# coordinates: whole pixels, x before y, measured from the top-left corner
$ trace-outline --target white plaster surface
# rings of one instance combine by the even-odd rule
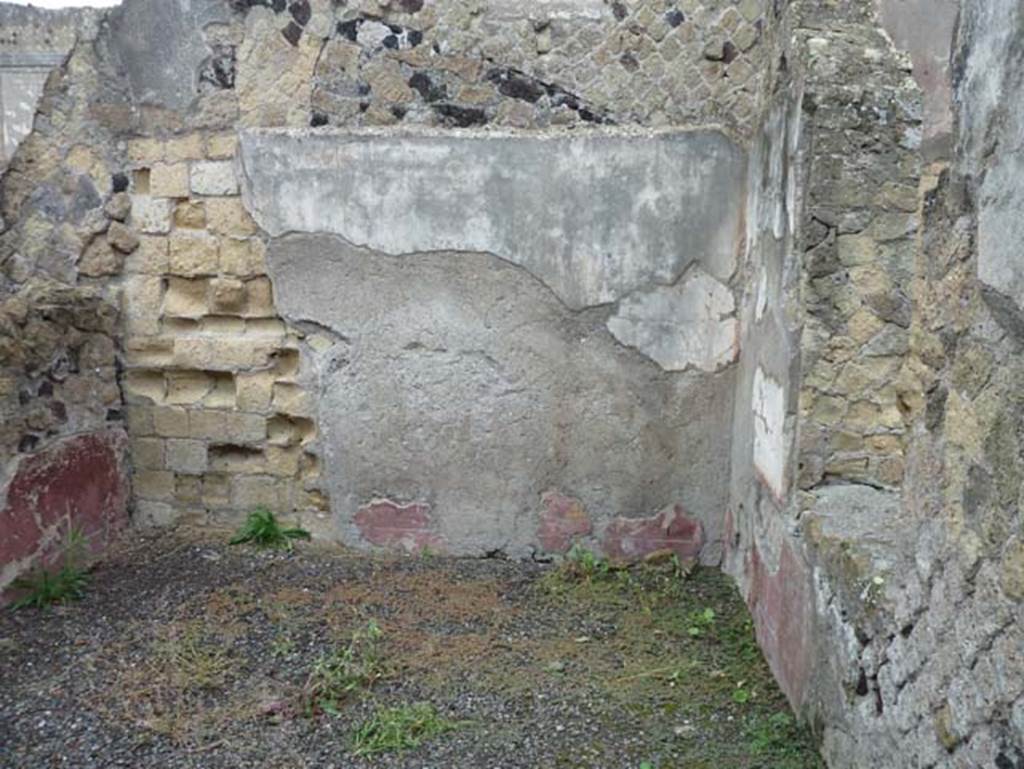
[[[682,281],[672,286],[661,286],[637,292],[622,300],[616,312],[607,322],[608,330],[622,343],[636,348],[668,371],[681,371],[691,367],[713,372],[735,361],[738,353],[738,332],[733,293],[728,288],[696,267]]]
[[[785,424],[785,393],[783,387],[768,375],[759,366],[754,375],[752,406],[754,418],[754,463],[756,471],[778,499],[783,497],[786,491],[785,476],[786,458],[784,432]]]
[[[241,139],[242,188],[246,204],[258,223],[274,237],[288,232],[337,234],[353,244],[393,255],[448,251],[489,253],[526,269],[573,309],[614,302],[638,289],[674,283],[695,261],[712,277],[726,282],[735,271],[746,173],[745,152],[717,131],[665,132],[586,132],[545,136],[473,131],[420,132],[264,131],[243,132]]]

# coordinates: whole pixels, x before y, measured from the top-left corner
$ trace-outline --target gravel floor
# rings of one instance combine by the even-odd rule
[[[537,564],[435,558],[384,559],[303,545],[289,553],[228,546],[206,534],[137,535],[94,572],[86,598],[68,606],[0,612],[0,764],[4,767],[151,767],[412,768],[647,769],[807,769],[820,767],[809,736],[795,726],[753,642],[749,620],[735,590],[720,573],[699,569],[683,578],[671,564],[584,574]],[[354,735],[378,708],[429,702],[454,728],[405,751],[355,756]],[[375,673],[325,709],[311,698],[319,662],[351,647],[357,662],[368,627],[380,627]]]

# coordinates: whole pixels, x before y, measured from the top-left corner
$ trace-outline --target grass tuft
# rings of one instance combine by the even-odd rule
[[[340,706],[359,691],[370,688],[384,674],[380,647],[383,634],[376,622],[371,620],[364,628],[354,633],[348,645],[322,657],[314,666],[303,691],[304,711],[311,716],[322,712],[337,716]]]
[[[747,728],[745,734],[751,753],[755,756],[766,761],[774,769],[824,769],[824,764],[813,748],[807,732],[798,725],[794,717],[787,712],[776,712],[770,715],[756,718]]]
[[[80,565],[84,557],[85,539],[81,532],[73,528],[69,530],[63,550],[63,565],[54,573],[39,568],[26,576],[16,579],[12,585],[14,589],[25,593],[22,597],[13,603],[13,609],[19,609],[29,607],[43,608],[57,603],[64,603],[81,599],[88,584],[88,573]]]
[[[424,742],[440,735],[457,729],[461,724],[442,717],[430,703],[417,703],[398,707],[378,709],[371,718],[359,727],[353,737],[353,750],[356,755],[363,756],[381,753],[402,751],[418,747]]]
[[[245,522],[230,541],[232,545],[251,543],[258,547],[265,548],[277,548],[292,549],[293,541],[298,539],[307,540],[311,539],[310,532],[297,527],[291,528],[283,528],[272,512],[264,508],[259,508],[250,514]]]

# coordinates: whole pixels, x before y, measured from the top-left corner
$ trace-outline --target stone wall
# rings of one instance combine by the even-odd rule
[[[82,534],[97,556],[128,523],[130,487],[123,403],[117,380],[121,332],[117,297],[112,287],[90,282],[86,275],[76,281],[78,259],[85,248],[124,215],[111,205],[114,180],[108,161],[115,153],[108,133],[96,130],[85,118],[90,107],[82,97],[99,74],[84,44],[78,72],[62,67],[55,70],[35,117],[35,131],[24,137],[0,182],[0,463],[0,590],[31,567],[56,560],[72,533]],[[49,16],[33,9],[1,7],[5,50],[70,50],[77,34],[89,41],[98,34],[98,14]]]
[[[735,295],[746,154],[741,144],[756,110],[778,10],[756,0],[665,3],[378,3],[197,1],[187,5],[131,0],[86,32],[44,100],[35,129],[4,178],[4,290],[17,296],[36,277],[94,290],[119,307],[117,371],[131,447],[135,521],[161,524],[186,519],[232,523],[258,505],[292,515],[318,533],[362,546],[436,547],[454,552],[528,554],[564,551],[576,540],[630,558],[665,546],[715,563],[721,556],[722,510],[726,504],[736,340]],[[473,226],[440,240],[420,237],[466,215],[457,199],[447,215],[420,210],[400,249],[332,225],[321,200],[286,199],[275,210],[254,201],[251,164],[238,166],[237,138],[281,126],[311,130],[313,138],[377,128],[364,179],[391,179],[393,194],[431,151],[472,145],[466,132],[502,127],[520,148],[519,136],[552,135],[542,151],[580,157],[576,177],[552,170],[536,152],[537,178],[496,170],[475,193],[465,169],[424,168],[424,188],[441,181],[477,196],[494,229],[507,220],[499,206],[532,204],[543,218],[549,181],[563,184],[564,222],[520,219],[498,239],[479,238]],[[422,306],[448,307],[455,285],[468,296],[486,279],[493,289],[398,347],[398,359],[382,348],[377,366],[344,368],[362,349],[347,334],[371,340],[389,326],[365,300],[399,290],[409,280],[433,286],[422,298],[391,297],[413,332]],[[701,205],[684,239],[672,234],[677,210],[659,161],[678,162],[686,199]],[[586,198],[595,173],[605,173],[613,196],[619,174],[634,175],[634,202],[612,197],[600,212]],[[316,284],[324,300],[310,301],[309,276],[331,274],[349,293],[347,317],[330,315],[338,287]],[[522,301],[485,336],[464,334],[507,295]],[[416,275],[352,251],[351,245],[373,245],[382,255],[417,254]],[[578,134],[622,144],[617,166],[583,143],[557,143]],[[411,219],[395,205],[378,216],[377,232],[396,237]],[[344,236],[349,242],[313,241],[298,251],[290,230]],[[291,196],[314,176],[296,148],[284,148],[283,165],[306,168]],[[525,262],[514,253],[526,232],[548,228]],[[347,222],[365,185],[352,185],[336,215]],[[399,419],[393,401],[368,403],[361,387],[398,399],[410,417]],[[689,320],[674,337],[658,333],[675,312]],[[436,132],[437,148],[418,148],[409,132]],[[649,167],[629,165],[647,147],[664,147]],[[575,252],[552,258],[550,246],[579,237]],[[520,425],[501,399],[536,412]],[[304,225],[272,220],[314,206]],[[494,468],[475,480],[475,464],[486,455]],[[669,129],[705,126],[715,129],[687,137]],[[607,216],[631,204],[640,220]],[[70,191],[69,172],[89,179],[84,188]],[[672,135],[685,151],[676,159],[667,154]],[[467,425],[462,434],[438,429],[438,422]],[[366,276],[346,271],[345,262],[366,265]],[[409,389],[373,389],[404,378]],[[509,453],[524,456],[519,470],[507,465]],[[490,381],[494,404],[476,389]],[[373,169],[392,155],[386,177]]]
[[[911,31],[906,24],[921,8],[882,2],[879,16],[869,3],[792,3],[779,42],[788,66],[775,72],[777,94],[764,122],[764,139],[754,145],[748,290],[737,407],[728,563],[748,596],[763,649],[794,705],[820,730],[824,752],[832,767],[1011,767],[1022,765],[1021,672],[1018,442],[1016,394],[1019,353],[1015,269],[1020,181],[1013,169],[1019,124],[1006,96],[1021,87],[1021,15],[1017,3],[964,4],[954,44],[945,5],[932,26]],[[887,26],[918,62],[942,61],[942,50],[953,51],[952,80],[914,70],[882,30]]]
[[[1024,277],[1018,268],[1022,119],[1013,99],[1024,79],[1022,12],[1013,0],[963,4],[953,44],[954,3],[940,2],[930,31],[919,28],[921,3],[718,0],[523,3],[408,0],[341,4],[326,0],[130,0],[107,16],[88,16],[66,63],[51,76],[33,125],[0,181],[0,311],[3,516],[11,532],[1,584],[53,549],[68,523],[91,528],[98,548],[126,521],[128,464],[135,523],[231,523],[264,505],[327,537],[360,547],[549,558],[577,542],[625,560],[663,549],[727,565],[747,597],[763,649],[795,708],[817,728],[832,767],[1024,766],[1020,619],[1021,571],[1019,372]]]
[[[6,166],[21,140],[31,131],[36,108],[50,72],[64,61],[76,40],[75,28],[95,12],[90,10],[70,10],[58,12],[48,12],[28,6],[16,6],[0,2],[0,172]]]

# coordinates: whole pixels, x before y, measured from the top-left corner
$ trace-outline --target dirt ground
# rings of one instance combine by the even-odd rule
[[[0,766],[21,769],[56,767],[359,769],[364,767],[586,769],[820,769],[810,736],[796,726],[753,641],[750,619],[730,580],[710,569],[687,570],[669,561],[623,571],[592,562],[574,567],[432,557],[376,558],[301,543],[291,552],[232,547],[208,532],[135,536],[95,570],[85,599],[55,608],[0,611]],[[370,746],[361,736],[386,734],[366,725],[385,709],[429,714],[419,746],[388,750],[387,739]]]

